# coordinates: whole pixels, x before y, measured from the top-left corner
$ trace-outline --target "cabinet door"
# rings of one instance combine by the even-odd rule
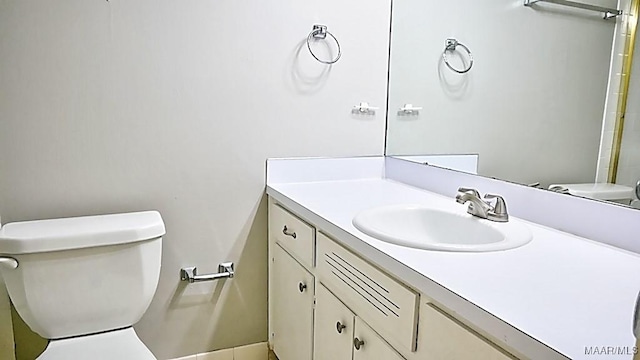
[[[316,290],[315,329],[314,360],[351,360],[352,356],[352,346],[354,326],[354,316],[351,311],[330,292],[324,286],[320,284]]]
[[[272,321],[273,350],[280,360],[311,360],[312,356],[314,284],[314,277],[309,273],[295,260],[278,245],[274,245],[272,256],[272,272],[271,283]]]
[[[353,360],[404,360],[404,358],[398,353],[367,325],[360,319],[356,316],[355,323],[354,339],[352,340],[353,352]]]
[[[431,303],[426,303],[422,305],[420,315],[420,328],[419,332],[420,336],[418,350],[426,357],[427,355],[436,359],[461,360],[471,359],[478,360],[511,360],[515,358],[505,352],[481,336],[457,321]]]

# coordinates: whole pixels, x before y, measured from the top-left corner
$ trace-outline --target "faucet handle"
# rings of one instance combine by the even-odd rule
[[[493,213],[497,215],[508,215],[507,210],[506,203],[503,197],[499,195],[491,194],[485,194],[484,198],[489,200],[492,199],[496,199],[496,202],[494,207],[493,208]]]
[[[471,193],[477,197],[479,198],[481,197],[479,191],[475,189],[471,188],[460,187],[459,189],[458,187],[458,192],[463,193]]]

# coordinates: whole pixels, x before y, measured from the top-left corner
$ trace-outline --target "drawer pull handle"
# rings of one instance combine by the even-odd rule
[[[301,293],[302,293],[306,290],[307,286],[305,283],[301,282],[299,282],[298,287],[298,288],[300,292]]]
[[[345,327],[347,326],[338,321],[336,324],[336,329],[338,333],[342,333],[343,329],[347,328]]]
[[[290,236],[295,239],[296,239],[297,236],[295,232],[289,232],[287,227],[285,224],[282,231],[285,236]]]
[[[356,337],[354,340],[354,346],[356,350],[360,350],[360,348],[364,346],[365,342],[361,340]]]

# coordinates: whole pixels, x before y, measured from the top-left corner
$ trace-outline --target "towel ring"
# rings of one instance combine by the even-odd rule
[[[463,44],[459,42],[454,38],[450,38],[445,41],[445,48],[443,52],[443,59],[448,68],[457,73],[461,74],[466,73],[472,68],[473,64],[473,57],[471,51]],[[467,53],[470,61],[468,67],[462,70],[459,70],[453,67],[449,62],[447,56],[447,51],[455,51],[458,46],[462,47]]]
[[[325,25],[321,25],[315,24],[311,32],[308,36],[306,41],[308,49],[311,54],[315,59],[321,63],[329,65],[336,63],[340,59],[341,55],[341,48],[338,40],[334,35],[327,31],[327,27]],[[338,53],[335,59],[329,61],[323,60],[317,57],[314,53],[311,47],[310,43],[311,39],[325,39],[327,34],[337,43]]]

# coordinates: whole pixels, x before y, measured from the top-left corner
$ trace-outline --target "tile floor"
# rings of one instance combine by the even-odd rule
[[[172,360],[264,360],[267,358],[270,360],[277,360],[277,358],[268,351],[267,342],[263,343],[259,343],[228,349],[221,350],[193,355],[177,358]]]

